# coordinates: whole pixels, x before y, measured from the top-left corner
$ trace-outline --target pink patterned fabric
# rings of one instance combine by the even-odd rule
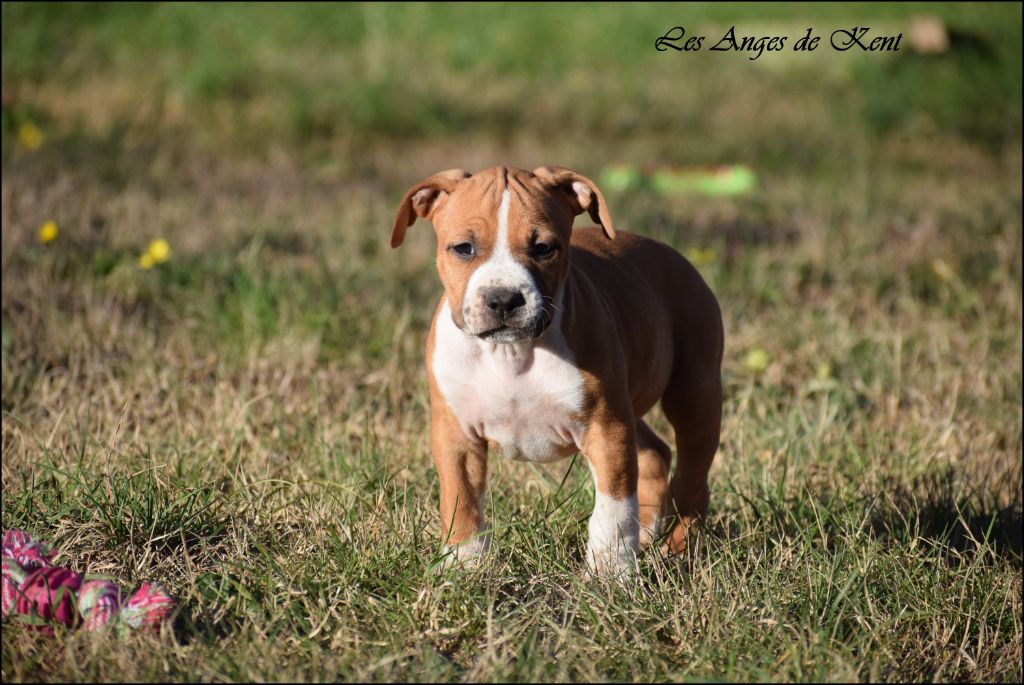
[[[109,579],[84,577],[64,567],[52,565],[52,554],[47,547],[21,530],[11,530],[4,533],[2,551],[2,605],[4,617],[16,615],[25,623],[51,636],[56,625],[93,631],[115,624],[120,627],[155,631],[172,616],[176,602],[159,584],[145,583],[123,603],[119,586]]]
[[[12,558],[4,556],[2,562],[2,611],[4,618],[15,610],[17,599],[17,589],[21,582],[23,582],[27,576],[23,568]]]
[[[16,605],[16,614],[42,619],[45,623],[34,624],[36,629],[49,634],[53,634],[53,623],[59,624],[69,627],[75,627],[80,621],[74,593],[81,587],[82,577],[65,568],[51,566],[37,569],[19,584]]]
[[[161,586],[155,583],[145,583],[130,597],[121,610],[121,616],[123,621],[133,628],[157,629],[160,623],[168,618],[174,610],[175,602]]]
[[[87,580],[82,586],[78,596],[78,610],[84,620],[82,626],[83,630],[92,631],[102,628],[117,616],[121,603],[121,595],[118,586],[110,580]]]
[[[38,568],[50,566],[53,555],[43,543],[35,541],[24,531],[13,529],[4,534],[2,546],[2,557],[9,557],[14,559],[18,565],[27,570],[34,570]]]

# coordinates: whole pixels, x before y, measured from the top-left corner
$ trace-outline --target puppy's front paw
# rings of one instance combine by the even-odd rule
[[[636,554],[631,550],[620,545],[618,549],[588,545],[586,556],[586,568],[584,572],[584,579],[589,580],[597,578],[606,578],[624,580],[631,578],[636,572]]]
[[[640,539],[637,497],[635,493],[623,499],[615,499],[597,490],[595,497],[595,506],[588,524],[589,537],[587,547],[586,559],[589,573],[587,577],[604,577],[627,578],[632,576],[636,570],[636,560]]]
[[[486,534],[478,534],[465,543],[458,545],[445,545],[442,558],[434,568],[439,572],[449,568],[457,567],[466,568],[475,568],[479,566],[484,558],[490,546],[490,536]]]

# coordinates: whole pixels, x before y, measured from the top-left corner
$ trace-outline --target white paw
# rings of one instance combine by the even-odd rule
[[[589,538],[586,556],[589,576],[612,577],[629,577],[636,571],[636,558],[640,540],[640,527],[638,521],[638,509],[636,493],[619,501],[598,491],[595,496],[595,506],[588,525]]]
[[[474,568],[480,564],[490,545],[490,536],[486,534],[478,534],[466,542],[459,545],[444,545],[443,556],[437,567],[438,571],[453,567]]]
[[[637,572],[636,554],[631,550],[620,545],[617,549],[604,547],[598,548],[588,544],[586,556],[587,567],[584,574],[586,579],[601,578],[629,579]]]

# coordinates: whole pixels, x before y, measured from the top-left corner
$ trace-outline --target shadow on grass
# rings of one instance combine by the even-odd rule
[[[714,547],[727,546],[751,537],[751,516],[756,520],[757,538],[767,536],[775,545],[788,541],[799,541],[813,548],[835,552],[842,546],[858,540],[875,540],[889,547],[939,555],[946,563],[956,566],[987,556],[1021,565],[1024,519],[1019,495],[1008,503],[993,488],[969,490],[957,478],[953,468],[916,477],[909,482],[901,481],[852,498],[833,491],[805,490],[796,496],[783,496],[778,492],[746,493],[733,489],[731,493],[744,503],[739,507],[750,511],[712,512],[712,519],[702,527],[699,540]],[[676,558],[685,569],[694,563],[694,554]]]
[[[992,495],[981,492],[957,495],[952,469],[920,477],[909,486],[897,485],[877,496],[879,504],[870,518],[869,527],[876,536],[903,541],[919,538],[941,545],[951,552],[967,554],[978,552],[987,545],[994,553],[1008,560],[1021,561],[1024,524],[1020,499],[1008,505],[1000,505]]]

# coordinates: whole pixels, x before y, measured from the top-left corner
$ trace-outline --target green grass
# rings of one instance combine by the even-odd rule
[[[819,52],[809,56],[669,55],[654,52],[653,39],[674,25],[789,35],[859,23],[897,32],[921,6],[598,6],[594,8],[313,6],[290,8],[181,5],[60,7],[3,5],[2,521],[54,543],[61,564],[134,582],[159,579],[182,601],[174,632],[155,638],[71,634],[52,640],[4,623],[3,680],[1020,680],[1022,631],[1020,6],[940,5],[930,9],[971,42],[934,58]],[[616,224],[710,256],[700,269],[721,301],[726,327],[724,431],[712,477],[711,512],[698,546],[688,558],[643,557],[638,581],[624,586],[584,582],[580,571],[593,489],[580,460],[543,467],[493,461],[488,509],[495,531],[494,558],[480,570],[438,572],[437,482],[430,462],[423,343],[438,290],[430,225],[416,224],[400,252],[385,247],[395,204],[406,187],[440,168],[561,164],[597,178],[614,161],[686,164],[748,163],[759,173],[757,190],[734,199],[606,192]],[[138,255],[158,236],[171,242],[172,258],[150,271],[138,268]],[[18,142],[18,127],[31,120],[45,137],[36,151]],[[50,218],[61,228],[54,244],[38,244],[35,231]],[[743,360],[755,347],[766,351],[768,367],[756,373]],[[657,411],[650,423],[668,435]]]

